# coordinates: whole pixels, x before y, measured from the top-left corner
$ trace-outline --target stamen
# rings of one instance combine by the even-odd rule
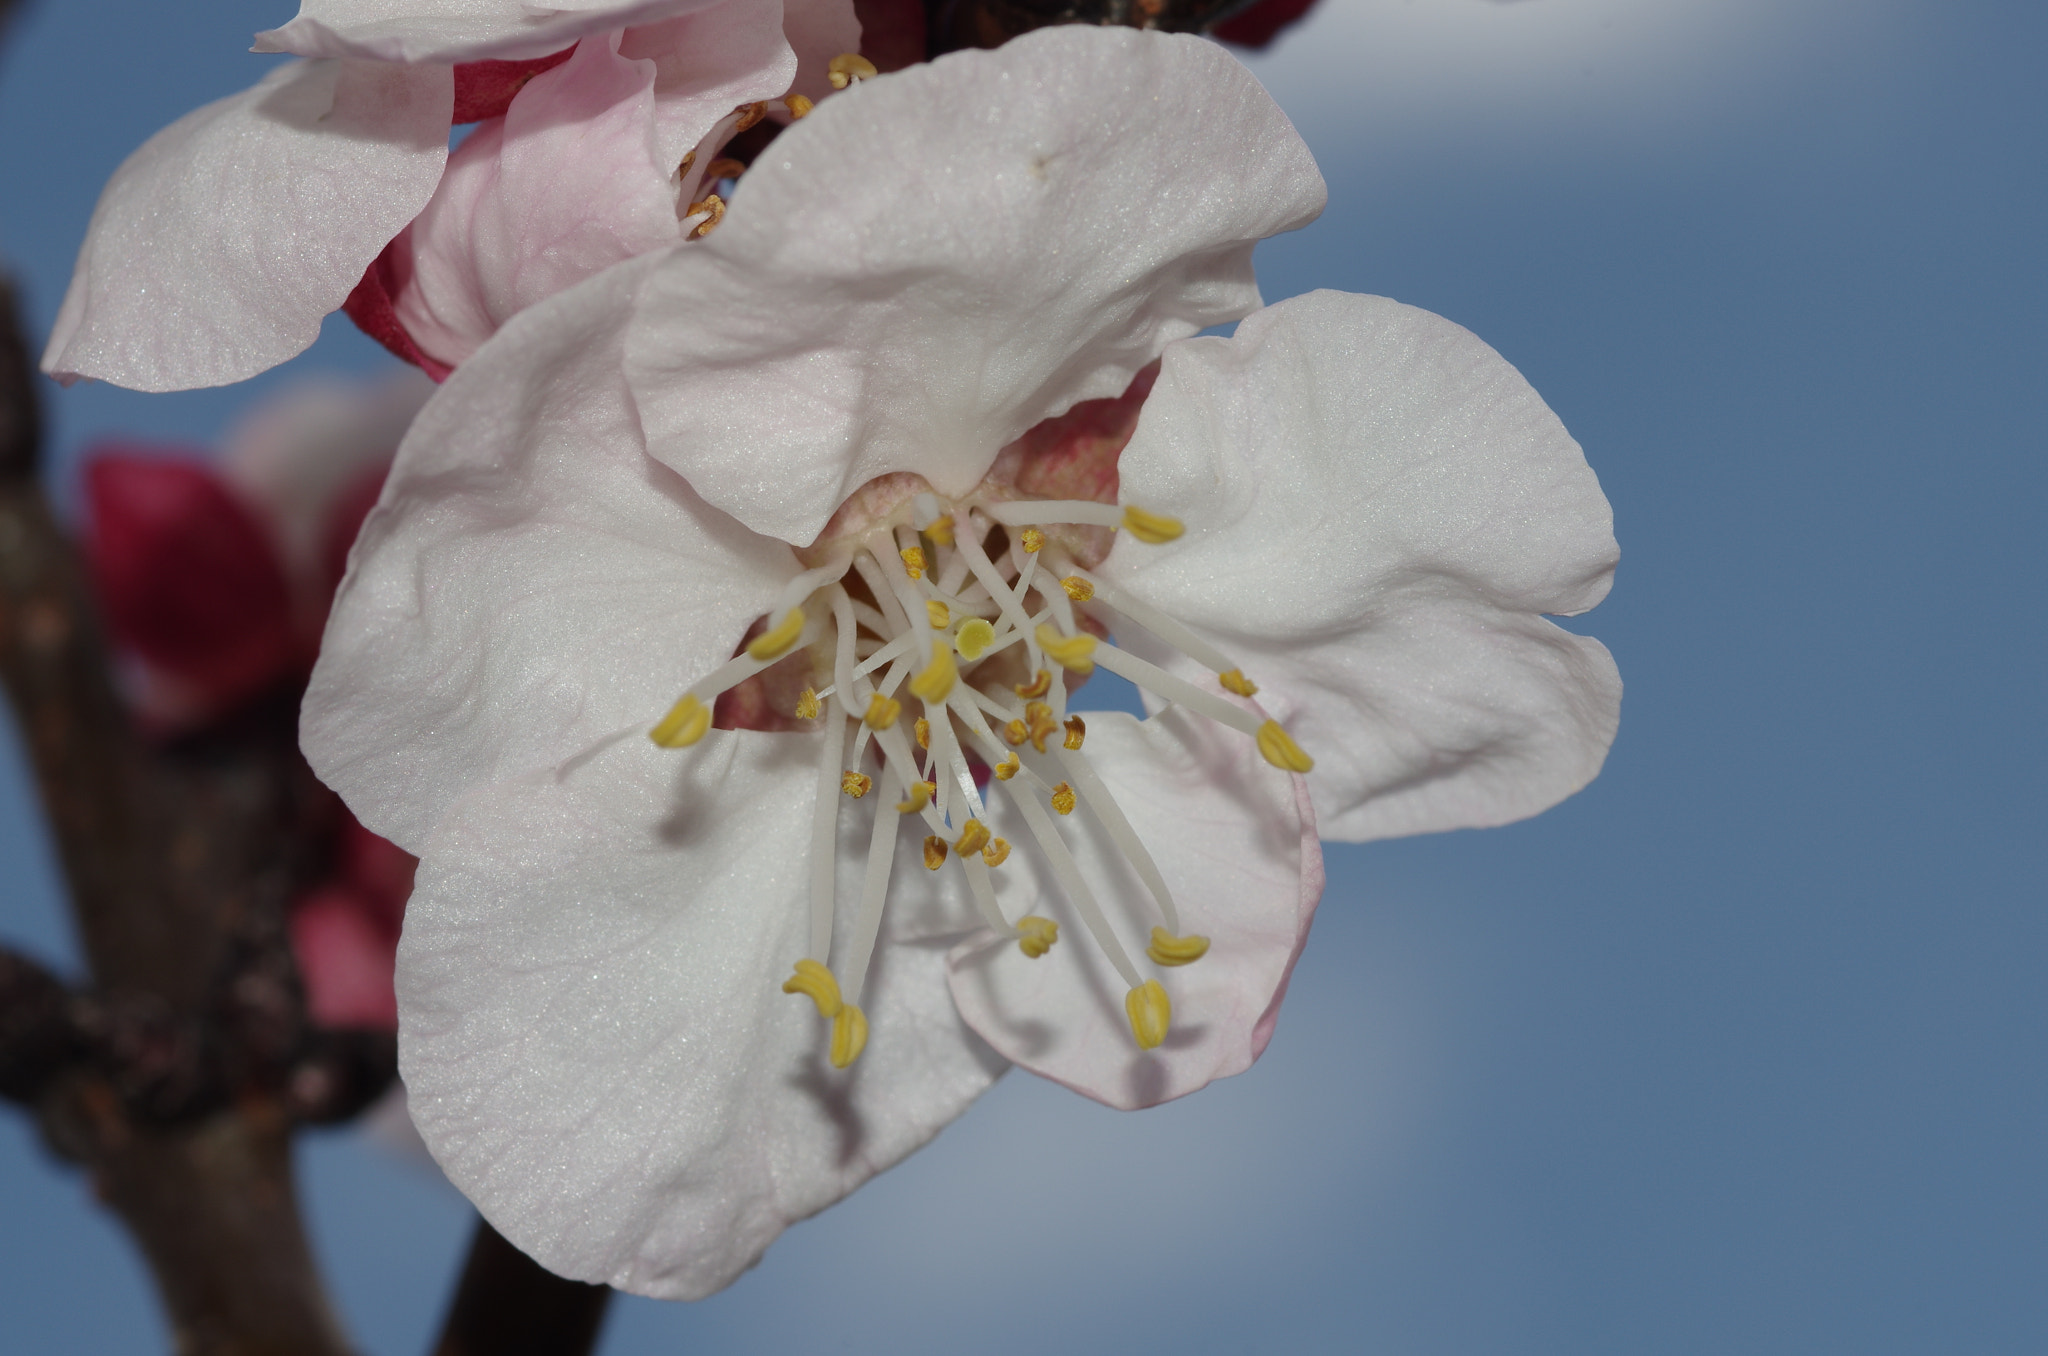
[[[844,771],[840,783],[841,791],[852,799],[863,799],[872,788],[873,782],[871,776],[855,771]]]
[[[937,871],[943,865],[948,853],[948,846],[943,839],[935,835],[930,835],[924,840],[923,851],[924,863],[928,870]]]
[[[899,554],[911,579],[920,579],[928,567],[925,555],[921,547],[912,546],[901,550]]]
[[[1192,963],[1206,954],[1210,946],[1210,939],[1200,935],[1176,936],[1163,927],[1154,926],[1146,953],[1154,962],[1166,967],[1178,967]]]
[[[1015,754],[1011,754],[998,763],[993,769],[993,774],[998,781],[1007,781],[1014,777],[1021,766],[1021,761]],[[1022,739],[1020,729],[1020,738],[1014,742],[1021,743]],[[1020,722],[1012,722],[1021,726]]]
[[[726,204],[720,195],[714,192],[702,199],[691,203],[684,214],[685,219],[702,215],[707,217],[693,228],[688,238],[696,239],[708,236],[721,222],[726,210]]]
[[[930,744],[930,723],[928,719],[920,717],[914,723],[913,729],[916,741],[920,749],[929,750]]]
[[[1076,715],[1069,718],[1063,726],[1066,732],[1063,747],[1068,750],[1080,750],[1083,746],[1086,730],[1082,716]]]
[[[800,694],[795,709],[795,714],[798,719],[813,720],[818,718],[821,708],[819,695],[812,687],[806,687]]]
[[[805,958],[795,962],[793,975],[780,986],[785,994],[799,994],[813,999],[820,1016],[829,1019],[836,1017],[843,1005],[840,989],[830,970],[823,964],[813,959]]]
[[[937,545],[943,547],[955,545],[954,520],[949,514],[934,519],[923,529],[923,533]]]
[[[733,130],[735,134],[748,131],[765,117],[767,112],[767,104],[764,100],[739,106],[734,111],[739,116]]]
[[[1262,717],[1235,704],[1219,694],[1199,687],[1115,646],[1102,644],[1094,655],[1094,661],[1104,668],[1165,699],[1182,705],[1212,720],[1248,734],[1257,735],[1262,723]]]
[[[743,161],[722,157],[711,162],[706,168],[704,174],[705,181],[712,182],[727,178],[737,178],[745,173],[748,167]]]
[[[911,782],[907,792],[908,798],[896,805],[896,809],[903,814],[921,813],[930,802],[933,789],[932,784],[924,781]]]
[[[1276,721],[1268,720],[1256,732],[1257,743],[1262,756],[1272,765],[1292,773],[1305,774],[1313,768],[1314,762]]]
[[[1039,669],[1031,683],[1012,686],[1019,698],[1032,699],[1043,697],[1051,686],[1051,676],[1048,670]]]
[[[819,958],[829,956],[832,934],[833,907],[836,890],[836,856],[838,799],[833,793],[835,774],[841,773],[845,726],[841,705],[835,698],[831,704],[832,717],[819,748],[809,856],[811,921],[810,952]]]
[[[944,630],[950,623],[950,610],[945,602],[935,599],[928,599],[925,604],[929,625],[936,630]]]
[[[1152,894],[1169,929],[1177,934],[1180,927],[1177,909],[1163,877],[1149,851],[1122,811],[1120,805],[1087,759],[1080,754],[1061,751],[1056,756],[1063,770],[1078,783],[1091,814],[1103,827]]]
[[[880,73],[871,61],[855,53],[844,53],[832,58],[828,65],[828,79],[834,89],[844,89],[854,82],[873,78]]]
[[[1050,625],[1042,624],[1036,628],[1036,637],[1040,646],[1049,657],[1068,670],[1085,676],[1093,671],[1094,665],[1093,655],[1098,645],[1097,637],[1084,633],[1065,637]]]
[[[1179,520],[1162,515],[1153,514],[1133,506],[1127,506],[1123,512],[1122,526],[1141,541],[1149,544],[1161,544],[1178,538],[1184,533],[1184,526]]]
[[[1068,575],[1060,581],[1063,589],[1071,600],[1078,602],[1087,602],[1094,596],[1094,584],[1076,575]]]
[[[1054,920],[1036,915],[1028,915],[1019,920],[1017,925],[1019,949],[1028,957],[1034,959],[1043,957],[1058,940],[1058,923]]]
[[[980,820],[971,818],[966,822],[960,835],[952,846],[954,852],[964,858],[979,852],[991,841],[991,833]]]
[[[712,715],[710,707],[701,702],[693,695],[686,693],[650,732],[650,739],[659,746],[672,749],[688,747],[701,739],[710,726]]]
[[[895,724],[901,712],[901,702],[885,697],[879,691],[870,694],[869,707],[863,718],[864,723],[871,729],[878,731],[890,728]]]
[[[1107,586],[1086,572],[1076,569],[1073,574],[1094,586],[1096,601],[1106,604],[1166,642],[1220,675],[1227,671],[1239,672],[1235,662],[1175,618]]]
[[[847,1002],[834,1018],[828,1056],[833,1066],[840,1069],[846,1069],[863,1051],[868,1038],[868,1022],[859,1006]]]
[[[1010,854],[1011,846],[1006,839],[995,836],[981,851],[981,859],[988,868],[1000,867]]]
[[[1050,799],[1051,807],[1063,816],[1071,814],[1078,801],[1070,784],[1063,781],[1054,786]]]
[[[1018,797],[1015,802],[1022,813],[1049,866],[1098,947],[1128,985],[1134,987],[1141,984],[1139,973],[1109,926],[1107,919],[1052,822],[1033,797]]]
[[[955,647],[962,657],[971,662],[980,660],[995,640],[995,628],[986,620],[976,617],[963,622],[955,634],[954,641]]]
[[[783,101],[793,120],[800,120],[811,112],[814,107],[814,102],[802,94],[792,93],[785,96]]]
[[[779,658],[793,646],[804,628],[805,614],[801,608],[791,608],[780,623],[748,643],[746,653],[755,660],[765,662]]]
[[[952,691],[957,681],[958,673],[951,647],[942,647],[935,650],[931,663],[909,684],[911,692],[925,702],[932,704],[942,703]]]
[[[1165,991],[1156,979],[1148,979],[1143,984],[1132,987],[1126,995],[1126,1010],[1135,1040],[1141,1049],[1150,1050],[1162,1044],[1167,1035],[1171,1016],[1171,1003]]]
[[[1248,698],[1255,696],[1258,690],[1257,685],[1245,677],[1241,669],[1234,668],[1218,674],[1219,684],[1233,694]]]
[[[1028,736],[1037,752],[1045,752],[1045,740],[1059,728],[1051,708],[1047,703],[1035,701],[1027,704],[1025,718],[1028,723]]]
[[[890,820],[878,812],[872,820],[869,851],[866,862],[859,915],[854,931],[854,942],[847,971],[855,1000],[859,999],[878,934],[890,877],[899,821]]]
[[[1046,540],[1044,533],[1036,527],[1026,527],[1020,535],[1019,544],[1024,552],[1034,554],[1041,550]]]
[[[1013,747],[1020,746],[1030,737],[1028,729],[1022,720],[1012,719],[1004,728],[1002,732],[1004,739]]]

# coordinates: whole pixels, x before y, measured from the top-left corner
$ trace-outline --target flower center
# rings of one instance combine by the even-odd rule
[[[1183,934],[1178,908],[1156,864],[1086,754],[1086,721],[1067,709],[1070,687],[1101,666],[1160,697],[1252,737],[1268,762],[1292,773],[1308,772],[1312,762],[1278,723],[1239,702],[1257,691],[1236,663],[1178,621],[1106,585],[1076,560],[1106,528],[1154,545],[1182,535],[1181,523],[1139,509],[1085,500],[1001,499],[980,494],[949,503],[921,490],[846,535],[827,538],[806,556],[823,561],[790,581],[763,629],[734,658],[692,686],[649,734],[658,745],[681,749],[703,738],[719,695],[786,661],[810,675],[793,713],[823,729],[812,827],[809,949],[783,990],[809,997],[832,1026],[829,1058],[842,1069],[860,1054],[868,1028],[858,1003],[882,920],[901,816],[918,816],[928,829],[922,862],[935,872],[957,865],[966,892],[986,925],[1015,939],[1026,957],[1044,958],[1059,939],[1058,924],[1041,916],[1006,917],[998,882],[1012,845],[991,833],[987,796],[1007,795],[1094,945],[1125,980],[1130,1031],[1143,1050],[1163,1043],[1171,1020],[1171,1002],[1159,980],[1145,976],[1115,932],[1062,834],[1060,821],[1080,807],[1100,826],[1151,894],[1157,919],[1143,957],[1169,969],[1195,962],[1209,950],[1208,938]],[[839,813],[854,805],[873,806],[870,845],[850,948],[831,966]],[[1222,693],[1195,685],[1110,643],[1093,611],[1105,607],[1216,674]]]

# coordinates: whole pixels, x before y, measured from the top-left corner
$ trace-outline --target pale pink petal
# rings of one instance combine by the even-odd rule
[[[787,546],[751,534],[703,503],[679,477],[646,457],[621,376],[622,321],[647,264],[629,262],[517,316],[487,349],[455,373],[418,416],[355,550],[305,702],[301,740],[312,766],[370,829],[414,852],[453,797],[473,786],[561,763],[622,729],[640,741],[689,683],[722,663],[798,566]]]
[[[1121,538],[1103,568],[1106,579],[1203,632],[1240,660],[1263,702],[1317,762],[1309,778],[1323,835],[1345,841],[1504,822],[1538,813],[1595,776],[1616,731],[1621,684],[1605,648],[1543,620],[1540,613],[1581,613],[1605,596],[1617,558],[1609,508],[1578,446],[1516,370],[1469,332],[1439,317],[1384,299],[1323,291],[1281,303],[1244,321],[1233,339],[1202,338],[1172,347],[1120,464],[1123,501],[1183,519],[1187,534],[1163,547]]]
[[[1323,184],[1293,127],[1241,65],[1216,45],[1189,36],[1064,26],[1030,33],[993,52],[967,51],[852,87],[785,131],[743,179],[723,224],[702,245],[676,252],[649,283],[628,344],[629,373],[652,452],[751,528],[806,543],[856,487],[888,471],[917,471],[949,495],[972,490],[1001,447],[1032,425],[1086,398],[1118,394],[1165,343],[1249,311],[1258,302],[1249,259],[1257,239],[1307,222],[1323,205]],[[1106,109],[1118,109],[1123,124],[1104,136]]]
[[[640,739],[566,775],[525,778],[464,800],[432,838],[409,911],[400,955],[401,1065],[414,1121],[446,1173],[506,1237],[557,1273],[664,1298],[699,1298],[733,1281],[788,1224],[823,1208],[912,1151],[963,1110],[1005,1066],[959,1020],[946,987],[944,947],[893,944],[889,933],[862,1001],[871,1029],[865,1053],[843,1072],[823,1058],[828,1027],[809,1001],[779,990],[807,946],[806,855],[792,848],[792,826],[809,822],[816,736],[713,731],[689,751],[662,751]],[[867,823],[843,816],[840,897],[858,897]],[[950,926],[919,914],[919,881],[890,907],[906,928]]]
[[[395,300],[397,317],[422,350],[452,367],[463,362],[512,315],[619,261],[675,243],[681,238],[669,170],[654,157],[655,63],[618,56],[615,34],[581,43],[569,62],[532,78],[514,99],[504,119],[481,124],[453,153],[439,189],[409,232],[412,276]]]
[[[861,52],[863,31],[852,0],[784,0],[783,29],[799,63],[793,90],[815,101],[831,93],[828,65],[836,55]]]
[[[739,106],[787,94],[797,73],[797,61],[776,6],[756,0],[726,0],[715,6],[657,24],[628,30],[619,48],[625,57],[653,59],[657,66],[654,154],[665,172],[674,172],[685,155],[695,149],[716,123]]]
[[[443,170],[453,90],[450,70],[352,61],[281,65],[253,88],[195,111],[153,136],[118,169],[101,195],[43,359],[44,370],[62,379],[93,377],[138,390],[165,391],[238,382],[294,356],[314,342],[323,317],[338,308],[381,249],[428,201]]]
[[[1089,712],[1084,751],[1157,863],[1180,911],[1182,931],[1211,938],[1210,952],[1192,965],[1157,967],[1142,954],[1160,915],[1150,894],[1083,806],[1057,823],[1141,975],[1158,978],[1172,1001],[1173,1017],[1166,1043],[1149,1053],[1136,1046],[1125,1010],[1126,985],[1042,865],[1014,811],[997,815],[1014,852],[996,873],[1007,915],[1043,914],[1060,923],[1060,940],[1048,954],[1032,960],[1011,940],[975,939],[956,948],[949,958],[953,997],[970,1026],[1009,1060],[1112,1106],[1130,1110],[1175,1098],[1248,1067],[1262,1052],[1321,893],[1323,874],[1314,818],[1301,782],[1264,764],[1251,739],[1176,710],[1141,722],[1121,712]]]
[[[451,63],[485,59],[530,59],[555,53],[590,35],[663,20],[710,6],[720,0],[554,0],[546,5],[519,0],[302,0],[298,16],[284,26],[256,34],[253,50],[321,57],[355,57],[405,63]]]

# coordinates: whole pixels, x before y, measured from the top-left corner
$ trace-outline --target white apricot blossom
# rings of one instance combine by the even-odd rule
[[[102,192],[42,362],[61,380],[90,377],[145,391],[175,390],[240,381],[299,354],[317,338],[323,317],[345,305],[375,338],[441,377],[514,310],[639,252],[673,245],[705,221],[700,196],[717,148],[746,118],[799,113],[830,88],[832,58],[857,50],[860,30],[850,0],[608,0],[540,7],[513,0],[307,0],[297,19],[258,37],[257,51],[297,54],[246,91],[200,108],[155,135],[121,165]],[[450,123],[481,122],[451,155]]]
[[[1317,817],[1347,838],[1498,822],[1539,811],[1594,776],[1613,734],[1620,687],[1605,650],[1542,619],[1597,603],[1616,559],[1606,503],[1577,446],[1509,364],[1450,322],[1380,299],[1320,292],[1259,311],[1251,247],[1318,214],[1323,184],[1295,131],[1234,58],[1192,37],[1076,26],[867,81],[788,129],[742,178],[722,225],[702,242],[630,260],[516,314],[453,375],[417,419],[357,547],[304,709],[307,756],[368,826],[422,857],[399,962],[402,1067],[417,1125],[442,1166],[503,1234],[557,1272],[662,1297],[700,1297],[733,1280],[779,1233],[923,1143],[1013,1061],[1117,1107],[1148,1106],[1246,1068],[1264,1049],[1323,885]],[[1148,719],[1076,708],[1095,667],[1134,681],[1157,708]],[[1246,316],[1231,339],[1198,332]]]

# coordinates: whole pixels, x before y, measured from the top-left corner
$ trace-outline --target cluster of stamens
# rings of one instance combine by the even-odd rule
[[[678,202],[687,204],[679,213],[687,239],[701,239],[717,228],[726,213],[727,201],[721,186],[738,180],[748,167],[742,161],[725,157],[709,158],[699,170],[700,151],[709,156],[739,134],[749,131],[779,109],[795,122],[811,113],[814,101],[794,91],[780,98],[741,105],[713,126],[696,148],[685,154],[677,169]],[[835,56],[828,65],[828,81],[836,91],[877,75],[877,68],[867,59],[851,52]]]
[[[842,1069],[860,1054],[868,1031],[858,1003],[881,923],[901,819],[915,815],[926,828],[923,864],[936,873],[956,861],[973,907],[987,926],[1015,939],[1025,957],[1043,959],[1059,940],[1058,923],[1041,916],[1005,917],[995,881],[1013,846],[990,831],[986,796],[1000,784],[1093,943],[1127,983],[1126,1011],[1136,1044],[1149,1051],[1167,1038],[1172,1004],[1158,979],[1144,977],[1116,934],[1059,830],[1058,819],[1084,806],[1150,893],[1158,919],[1143,955],[1165,969],[1194,963],[1209,950],[1208,938],[1183,934],[1178,909],[1159,869],[1086,754],[1087,722],[1066,710],[1070,684],[1103,667],[1160,697],[1251,736],[1267,761],[1289,772],[1307,772],[1312,763],[1280,725],[1224,695],[1165,671],[1103,639],[1077,606],[1100,604],[1214,672],[1223,691],[1247,698],[1257,690],[1234,662],[1173,618],[1109,587],[1077,563],[1062,528],[1111,528],[1155,545],[1181,535],[1178,521],[1091,501],[1013,500],[943,504],[929,492],[914,494],[887,518],[822,551],[829,558],[790,581],[762,630],[734,658],[692,686],[650,732],[655,743],[674,749],[694,744],[710,727],[717,696],[787,660],[810,678],[792,714],[823,723],[811,836],[809,946],[783,990],[811,997],[832,1028],[828,1055]],[[839,812],[848,802],[874,806],[869,853],[848,952],[831,968]]]

